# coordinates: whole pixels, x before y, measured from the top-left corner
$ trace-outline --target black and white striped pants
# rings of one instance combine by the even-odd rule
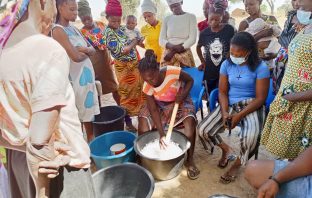
[[[240,154],[239,156],[243,165],[245,165],[248,160],[252,155],[254,153],[257,146],[260,140],[261,132],[263,128],[265,120],[265,108],[264,106],[259,109],[249,114],[242,119],[240,123],[241,130],[239,134],[240,140]],[[220,105],[212,112],[198,124],[197,129],[198,133],[202,138],[211,143],[211,141],[214,145],[218,145],[224,141],[222,139],[219,133],[223,133],[225,129],[223,124],[223,120]],[[229,107],[229,114],[237,113],[243,110],[253,99],[248,99],[237,103]]]

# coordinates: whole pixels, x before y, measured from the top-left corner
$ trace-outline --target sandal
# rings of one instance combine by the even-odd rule
[[[230,160],[227,156],[227,158],[222,160],[222,159],[219,161],[218,166],[219,168],[223,169],[227,167],[229,163]]]
[[[187,174],[189,179],[194,180],[199,178],[199,176],[200,172],[198,168],[194,167],[188,167],[187,170]]]
[[[236,176],[226,175],[225,176],[221,176],[220,178],[220,182],[224,184],[228,184],[232,182],[234,182],[237,177]]]

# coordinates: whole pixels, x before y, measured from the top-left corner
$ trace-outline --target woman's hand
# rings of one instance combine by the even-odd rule
[[[179,104],[181,104],[186,98],[188,94],[184,93],[186,92],[180,92],[182,93],[178,93],[176,96],[176,98],[175,102]]]
[[[287,100],[291,102],[295,102],[299,99],[298,98],[296,93],[292,93],[282,96],[285,100]]]
[[[166,141],[166,137],[164,133],[162,136],[161,134],[159,141],[160,149],[164,149],[162,150],[166,149],[167,145]]]
[[[258,41],[262,38],[267,37],[273,36],[274,33],[273,28],[266,28],[268,29],[264,29],[259,32],[258,33],[254,35],[255,40]]]
[[[223,124],[225,128],[229,128],[228,123],[227,125],[229,118],[230,120],[230,114],[227,112],[222,112]]]
[[[76,46],[76,49],[80,52],[86,54],[88,54],[88,47]]]
[[[274,198],[278,192],[279,191],[279,187],[278,187],[277,183],[272,180],[269,180],[261,186],[258,191],[258,195],[257,198]]]
[[[301,25],[298,21],[298,23],[295,23],[294,26],[296,32],[298,33],[306,26],[302,24]]]
[[[171,61],[172,58],[174,57],[175,53],[174,51],[170,51],[169,54],[168,52],[164,58],[164,60],[168,62]]]
[[[234,129],[238,124],[241,120],[242,118],[240,114],[238,113],[234,113],[236,114],[230,115],[228,119],[232,120],[231,121],[231,127],[230,125],[231,129]]]
[[[173,48],[173,50],[177,52],[177,53],[181,53],[185,52],[185,48],[184,50],[183,44],[178,44],[180,45],[175,45]]]
[[[205,67],[206,67],[206,63],[204,62],[202,62],[201,65],[198,66],[198,70],[200,71],[204,71]]]
[[[125,55],[129,54],[132,48],[129,46],[125,46],[122,51],[122,54]]]
[[[77,46],[76,48],[78,51],[87,55],[90,56],[94,55],[95,51],[96,50],[92,47],[87,47]]]

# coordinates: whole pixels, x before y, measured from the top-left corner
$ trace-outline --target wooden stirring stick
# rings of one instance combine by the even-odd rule
[[[176,118],[176,117],[178,110],[179,104],[177,103],[175,103],[171,117],[171,118],[168,130],[166,136],[166,142],[170,142],[173,129]]]

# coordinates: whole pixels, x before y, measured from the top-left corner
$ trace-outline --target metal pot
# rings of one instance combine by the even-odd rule
[[[178,131],[173,131],[172,135],[171,140],[179,145],[183,152],[184,153],[174,158],[168,160],[164,160],[154,159],[148,157],[141,154],[141,150],[143,149],[146,144],[156,139],[159,139],[159,135],[158,131],[150,131],[152,132],[147,132],[137,138],[134,143],[134,149],[137,154],[141,157],[141,163],[143,167],[150,171],[155,179],[160,180],[168,180],[173,178],[180,174],[185,161],[187,151],[190,147],[190,143],[188,139],[185,135]]]
[[[136,164],[131,163],[122,164],[116,165],[100,170],[92,175],[95,187],[96,197],[101,198],[103,197],[108,198],[151,198],[154,190],[154,180],[151,174],[145,169]]]

